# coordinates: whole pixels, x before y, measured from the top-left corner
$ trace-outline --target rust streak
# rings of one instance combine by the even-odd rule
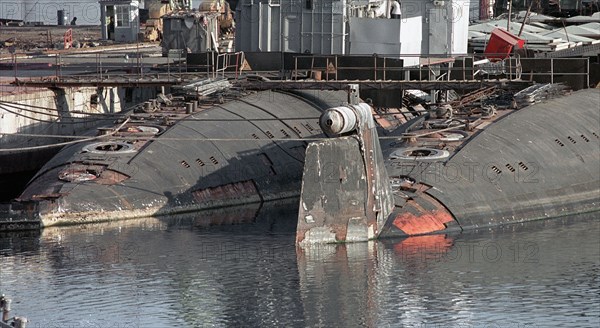
[[[428,210],[419,204],[414,200],[409,200],[403,207],[401,212],[397,214],[393,221],[394,226],[409,235],[419,235],[444,230],[446,227],[446,223],[453,221],[454,219],[451,213],[446,210],[444,206],[432,197],[423,193],[419,200],[424,201],[433,206],[434,210]]]
[[[250,196],[258,195],[258,192],[253,182],[249,180],[248,181],[238,182],[220,186],[207,188],[199,190],[192,192],[195,199],[200,203],[208,201],[215,201],[238,198],[242,198]]]

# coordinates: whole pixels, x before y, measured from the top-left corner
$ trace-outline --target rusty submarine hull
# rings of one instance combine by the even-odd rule
[[[63,225],[182,213],[206,209],[283,199],[299,195],[306,146],[311,139],[325,137],[317,123],[322,110],[339,105],[346,100],[346,93],[333,91],[303,92],[237,92],[231,91],[197,100],[162,96],[153,101],[141,104],[133,113],[121,119],[113,126],[106,126],[94,131],[96,139],[65,147],[34,176],[18,199],[12,203],[12,212],[27,218],[27,222],[39,222],[41,226]]]
[[[26,227],[26,223],[36,222],[42,227],[175,214],[284,199],[300,196],[296,242],[300,244],[361,241],[379,238],[449,233],[600,210],[600,114],[597,109],[600,89],[589,89],[552,95],[539,85],[515,94],[510,106],[498,107],[480,101],[473,104],[464,103],[463,99],[414,112],[414,118],[381,136],[381,116],[373,115],[373,108],[359,99],[357,85],[347,91],[307,91],[227,92],[196,99],[163,96],[145,103],[110,126],[100,127],[88,140],[64,148],[38,172],[11,208],[24,222],[13,221],[13,228]],[[541,100],[530,101],[542,92]]]
[[[500,109],[485,105],[460,107],[442,106],[405,124],[394,136],[381,139],[380,143],[366,104],[360,102],[328,110],[321,118],[321,127],[329,134],[335,134],[335,138],[313,142],[307,149],[299,211],[296,243],[302,244],[362,241],[376,238],[442,234],[596,211],[600,211],[600,89],[589,89],[548,97],[544,95],[538,103],[529,101],[553,86],[537,85],[515,94],[513,103],[526,105],[516,109]]]

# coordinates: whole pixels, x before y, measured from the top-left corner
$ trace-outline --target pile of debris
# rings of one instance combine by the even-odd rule
[[[75,27],[55,26],[44,26],[36,27],[28,26],[26,27],[2,27],[1,34],[9,37],[0,41],[0,53],[5,53],[9,51],[16,52],[20,52],[41,51],[49,49],[64,49],[64,45],[65,33],[70,30],[72,37],[72,48],[81,48],[98,46],[107,41],[101,41],[101,32],[99,26],[79,26]]]
[[[520,91],[514,95],[514,107],[518,109],[526,107],[545,100],[564,96],[570,92],[569,88],[562,84],[537,84]]]

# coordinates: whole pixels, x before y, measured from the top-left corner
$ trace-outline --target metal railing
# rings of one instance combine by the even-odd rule
[[[242,69],[244,61],[244,52],[240,51],[239,52],[229,53],[221,53],[216,56],[216,65],[213,65],[213,78],[221,77],[225,77],[225,72],[232,69],[234,70],[234,78],[238,79]]]
[[[370,59],[363,61],[361,66],[346,66],[340,63],[341,58],[349,59],[353,56],[341,55],[299,55],[294,57],[293,68],[290,75],[292,80],[298,80],[308,78],[325,81],[336,81],[342,71],[351,76],[369,76],[368,80],[377,81],[410,80],[428,81],[453,80],[465,80],[463,81],[500,78],[509,81],[521,81],[524,75],[535,81],[535,77],[545,77],[552,84],[560,77],[586,76],[586,86],[589,86],[589,59],[583,58],[526,58],[543,64],[524,67],[520,56],[516,55],[499,61],[490,61],[477,55],[459,56],[454,58],[444,57],[425,57],[418,55],[388,56],[374,56]],[[563,69],[557,70],[557,60],[566,61],[585,61],[583,72],[579,69],[574,71]],[[389,66],[390,60],[404,59],[418,56],[419,64],[411,66]],[[549,61],[549,65],[544,65],[545,61]],[[401,80],[393,77],[402,76]]]
[[[291,67],[288,78],[292,80],[311,78],[324,81],[355,80],[388,81],[471,81],[490,79],[516,80],[521,81],[524,77],[530,81],[541,81],[553,83],[571,77],[584,76],[585,85],[589,87],[589,60],[584,58],[522,58],[518,56],[512,56],[501,61],[491,62],[476,55],[466,55],[454,57],[410,55],[396,56],[298,55],[292,57],[293,63],[284,63],[281,67]],[[242,52],[226,53],[206,53],[206,62],[200,65],[189,65],[181,53],[177,56],[155,57],[151,53],[136,51],[125,52],[62,54],[55,54],[53,67],[48,67],[33,73],[39,73],[37,77],[24,69],[27,65],[33,63],[41,64],[42,58],[27,61],[14,59],[14,76],[21,84],[44,81],[54,83],[95,81],[101,83],[105,81],[121,81],[128,83],[159,80],[163,83],[178,83],[183,80],[224,77],[240,79],[246,55]],[[566,61],[578,61],[583,61],[573,72],[567,68],[574,65],[561,65]],[[524,60],[542,62],[528,68],[523,65]],[[404,66],[401,60],[419,63],[411,66]],[[364,59],[361,61],[352,61],[353,57]]]
[[[12,60],[14,68],[14,78],[21,83],[40,81],[59,82],[78,80],[82,81],[91,80],[100,82],[113,79],[120,79],[124,81],[136,81],[158,79],[176,82],[190,75],[196,78],[205,76],[214,78],[225,77],[226,73],[231,73],[236,80],[240,76],[245,58],[243,52],[225,53],[206,53],[207,59],[204,65],[188,65],[183,54],[179,53],[174,53],[164,57],[153,56],[148,53],[127,51],[127,52],[94,53],[84,54],[55,54],[53,59],[49,60],[45,57],[22,60],[17,64],[17,58]],[[36,71],[26,69],[28,65],[39,65],[43,59],[48,66]]]

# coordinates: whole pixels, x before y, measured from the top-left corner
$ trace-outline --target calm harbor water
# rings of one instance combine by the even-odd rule
[[[239,208],[171,218],[135,220],[117,223],[48,229],[41,232],[0,235],[0,291],[13,299],[13,314],[30,318],[29,327],[160,327],[255,326],[342,327],[360,326],[379,327],[538,327],[557,326],[600,327],[600,221],[597,213],[450,236],[434,236],[347,245],[333,245],[299,249],[294,246],[295,202],[263,207]],[[234,224],[214,227],[211,222],[224,219]]]

